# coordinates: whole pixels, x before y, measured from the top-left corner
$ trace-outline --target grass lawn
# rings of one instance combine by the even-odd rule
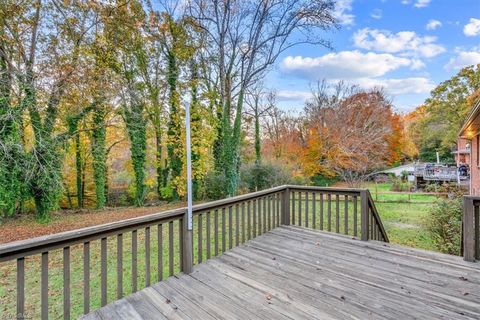
[[[434,245],[430,235],[426,229],[425,224],[429,210],[438,197],[433,195],[407,195],[399,193],[395,194],[391,189],[391,183],[370,183],[367,186],[371,193],[375,201],[377,209],[385,228],[391,242],[412,247],[429,250],[437,250]],[[380,193],[393,193],[386,195],[386,194],[375,196],[376,189]]]

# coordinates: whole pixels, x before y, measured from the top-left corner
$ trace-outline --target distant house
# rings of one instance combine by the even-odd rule
[[[457,166],[458,167],[462,165],[470,165],[470,150],[471,144],[469,140],[458,137],[457,148],[457,150],[453,151],[453,152]]]
[[[414,166],[413,162],[412,164],[408,164],[399,166],[385,170],[381,171],[381,173],[389,174],[393,174],[397,177],[401,177],[405,171],[406,172],[407,172],[409,180],[413,181]]]
[[[465,153],[460,153],[456,154],[457,162],[464,160],[466,165],[467,163],[470,168],[470,195],[480,195],[480,101],[475,104],[475,105],[469,114],[458,135],[458,144],[457,151],[465,150],[469,149],[470,153],[468,155]]]

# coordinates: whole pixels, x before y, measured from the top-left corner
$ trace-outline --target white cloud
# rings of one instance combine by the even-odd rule
[[[312,97],[312,96],[311,92],[307,91],[298,91],[284,90],[281,90],[277,91],[277,96],[278,100],[283,101],[296,101],[300,100],[304,101]]]
[[[403,31],[396,33],[391,33],[390,31],[365,28],[355,32],[353,37],[354,45],[357,47],[369,50],[392,53],[400,53],[403,55],[410,56],[433,57],[441,53],[445,52],[445,47],[435,43],[437,38],[433,36],[426,36],[422,37],[411,31]]]
[[[407,67],[411,69],[416,69],[424,67],[423,62],[417,59],[412,59],[401,57],[386,53],[381,54],[372,52],[364,53],[357,50],[353,51],[343,51],[336,53],[331,53],[317,57],[288,56],[281,62],[281,68],[283,72],[299,77],[310,80],[314,80],[325,79],[332,82],[340,80],[344,80],[352,84],[357,84],[364,88],[368,89],[376,87],[382,87],[390,94],[395,95],[428,93],[434,88],[434,84],[427,78],[422,77],[398,78],[386,78],[382,79],[387,73],[403,67]],[[286,90],[278,92],[279,100],[289,100],[304,101],[311,96],[310,92],[300,91],[291,91]]]
[[[428,30],[433,30],[437,29],[437,28],[442,26],[442,24],[441,22],[437,20],[432,19],[427,23],[426,28]]]
[[[393,95],[410,94],[416,94],[427,93],[431,91],[435,86],[429,79],[421,77],[410,77],[412,78],[390,79],[378,79],[364,78],[356,79],[356,82],[360,87],[368,89],[371,88],[384,88],[388,93]]]
[[[400,2],[404,5],[406,5],[410,4],[410,0],[403,0]]]
[[[383,14],[383,11],[382,10],[377,8],[378,9],[374,9],[370,15],[372,18],[377,19],[377,20],[382,18]]]
[[[364,77],[377,77],[385,75],[387,72],[395,70],[401,67],[409,67],[413,69],[417,69],[422,66],[419,61],[402,57],[398,57],[387,53],[380,54],[372,52],[364,53],[355,50],[353,51],[343,51],[336,53],[330,53],[323,56],[313,58],[298,56],[288,56],[283,61],[281,67],[284,71],[298,76],[313,79],[319,79],[323,78],[330,79],[352,79]]]
[[[469,23],[464,26],[463,31],[465,35],[471,37],[480,35],[480,19],[472,18],[470,18]]]
[[[356,16],[351,13],[352,9],[352,4],[353,0],[337,0],[333,14],[333,16],[337,19],[340,24],[345,25],[353,25],[354,23],[355,17]]]
[[[417,0],[415,4],[414,3],[414,7],[419,8],[427,7],[431,1],[432,0]]]
[[[456,56],[450,59],[448,63],[445,65],[445,69],[450,70],[458,70],[464,67],[471,65],[479,64],[480,62],[480,50],[478,51],[464,51],[458,52]]]

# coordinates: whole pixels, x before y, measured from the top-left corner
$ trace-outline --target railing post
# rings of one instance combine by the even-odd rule
[[[281,223],[284,225],[290,225],[290,190],[287,186],[286,188],[282,194],[282,219]]]
[[[193,237],[192,235],[193,231],[187,229],[188,212],[186,209],[184,216],[182,220],[182,232],[181,236],[183,249],[182,252],[182,269],[183,273],[188,274],[192,272],[193,268]]]
[[[360,196],[361,218],[361,240],[366,241],[369,239],[369,218],[368,213],[369,215],[369,210],[367,190],[361,190],[360,192]]]
[[[475,261],[475,231],[474,227],[475,225],[474,216],[475,210],[473,198],[465,197],[463,199],[463,217],[462,221],[463,231],[463,256],[465,261]]]

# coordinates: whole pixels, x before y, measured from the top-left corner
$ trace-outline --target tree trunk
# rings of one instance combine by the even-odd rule
[[[82,160],[81,149],[80,134],[78,131],[78,126],[77,128],[78,123],[76,123],[74,128],[75,134],[75,154],[76,176],[76,185],[77,203],[77,207],[79,208],[83,208],[83,189]]]
[[[96,200],[96,208],[99,209],[104,208],[106,201],[106,196],[107,190],[106,191],[107,180],[106,182],[107,175],[106,162],[107,158],[106,143],[106,128],[105,119],[106,113],[105,106],[100,103],[97,103],[93,111],[93,129],[91,145],[93,161],[93,173],[95,186]]]
[[[145,176],[146,148],[146,122],[143,115],[143,105],[134,105],[128,110],[124,110],[126,125],[131,144],[130,147],[132,161],[135,177],[135,184],[136,188],[134,201],[136,206],[142,206],[146,195]]]
[[[170,110],[169,114],[167,151],[168,151],[168,163],[170,178],[172,180],[181,175],[182,167],[182,160],[179,155],[181,146],[180,140],[181,138],[180,109],[180,99],[177,86],[178,76],[179,71],[176,57],[172,51],[170,50],[167,58],[168,66],[168,72],[169,100]],[[173,196],[175,200],[178,199],[178,191],[174,188]]]

